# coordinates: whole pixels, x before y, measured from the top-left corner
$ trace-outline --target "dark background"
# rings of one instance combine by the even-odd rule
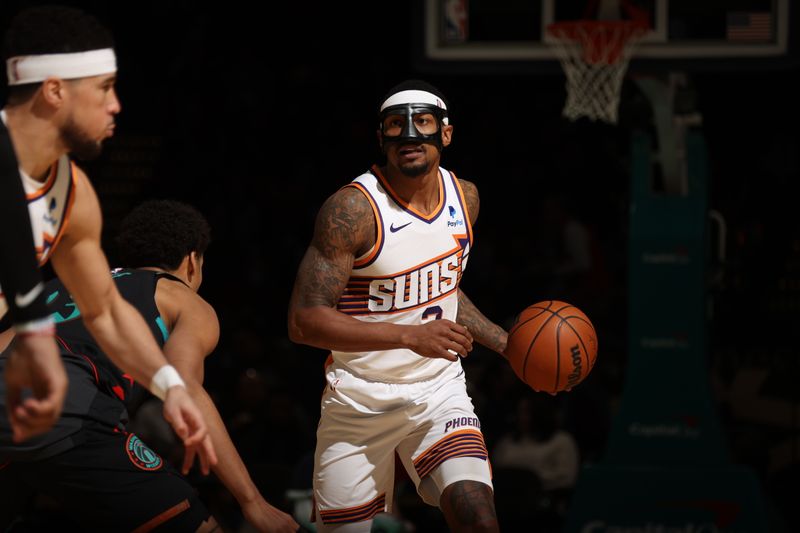
[[[201,293],[217,310],[223,330],[218,350],[208,359],[206,381],[245,460],[270,501],[286,509],[285,489],[306,486],[308,453],[313,450],[325,352],[292,344],[286,336],[286,311],[296,269],[311,236],[315,214],[323,200],[379,158],[375,140],[377,102],[389,87],[409,77],[421,77],[440,87],[450,100],[455,143],[444,154],[443,165],[478,185],[482,203],[475,246],[462,287],[488,317],[507,328],[523,307],[550,298],[570,301],[587,312],[597,327],[600,346],[598,364],[582,386],[557,400],[564,424],[576,436],[584,463],[601,460],[610,422],[622,392],[627,354],[626,291],[629,168],[628,151],[632,131],[650,126],[649,108],[631,81],[624,84],[619,127],[560,118],[565,92],[560,68],[544,73],[525,67],[498,73],[441,70],[419,59],[418,2],[372,2],[357,9],[335,3],[277,2],[253,5],[232,1],[203,7],[190,2],[86,2],[70,2],[98,16],[115,32],[119,69],[118,90],[122,105],[116,133],[99,160],[83,164],[98,191],[105,218],[104,242],[112,264],[116,253],[109,239],[123,215],[143,198],[171,198],[194,204],[208,217],[213,230]],[[800,236],[794,214],[798,188],[798,68],[693,70],[689,78],[708,146],[710,165],[710,206],[727,220],[727,260],[719,266],[723,279],[708,290],[711,304],[709,370],[734,460],[756,468],[778,521],[793,522],[786,492],[799,487],[785,472],[797,472],[798,459],[777,475],[768,468],[770,445],[799,437],[796,416],[778,424],[736,413],[728,389],[739,369],[757,367],[770,373],[762,392],[797,406],[798,369],[795,333],[800,303]],[[464,363],[489,447],[512,426],[517,399],[534,393],[521,385],[500,356],[478,347]],[[593,238],[592,282],[578,286],[552,275],[553,262],[561,253],[558,229],[544,218],[543,201],[553,196],[588,228]],[[212,479],[196,480],[224,523],[235,528],[242,520],[228,494]],[[16,9],[31,2],[4,1],[0,10],[3,29]],[[424,514],[411,499],[404,511],[411,522]]]

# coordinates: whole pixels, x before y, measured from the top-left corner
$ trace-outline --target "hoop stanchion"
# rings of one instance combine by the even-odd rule
[[[648,30],[648,24],[638,20],[577,20],[550,24],[547,28],[548,38],[546,42],[553,48],[563,67],[566,77],[567,98],[562,115],[573,121],[582,116],[615,124],[618,118],[618,111],[622,82],[635,46]]]

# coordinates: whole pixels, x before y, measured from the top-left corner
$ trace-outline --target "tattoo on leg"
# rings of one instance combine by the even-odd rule
[[[493,495],[491,489],[485,484],[474,481],[462,481],[456,483],[445,491],[447,500],[442,507],[449,519],[453,520],[457,523],[450,526],[456,525],[461,526],[476,526],[481,525],[485,526],[495,524],[497,519],[493,501]]]

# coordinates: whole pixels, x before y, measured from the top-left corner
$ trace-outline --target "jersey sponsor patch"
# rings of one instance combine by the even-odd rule
[[[131,462],[139,468],[143,470],[152,471],[156,471],[163,467],[163,461],[161,457],[144,443],[134,434],[130,434],[126,442],[126,451]]]
[[[457,210],[452,206],[448,206],[450,220],[447,221],[447,228],[454,228],[465,225],[464,219],[457,216]]]

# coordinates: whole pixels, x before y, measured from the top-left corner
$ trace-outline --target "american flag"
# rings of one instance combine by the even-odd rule
[[[756,41],[767,42],[772,41],[773,37],[772,22],[772,16],[770,12],[729,12],[727,15],[727,39],[730,41]]]

